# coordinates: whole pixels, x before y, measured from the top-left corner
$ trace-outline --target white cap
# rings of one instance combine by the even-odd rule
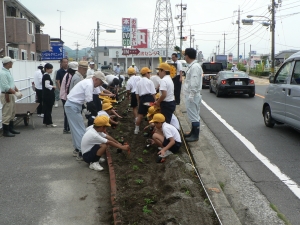
[[[92,61],[88,63],[91,65],[92,65],[96,64]]]
[[[68,65],[70,69],[75,70],[77,71],[78,69],[78,62],[70,62]]]
[[[117,67],[118,66],[121,64],[117,63]]]
[[[7,56],[2,59],[2,63],[5,64],[10,62],[14,62],[15,60],[10,57]]]
[[[38,65],[44,67],[46,63],[44,62],[42,62]]]

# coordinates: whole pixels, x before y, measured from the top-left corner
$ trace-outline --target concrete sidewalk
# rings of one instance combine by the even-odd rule
[[[78,162],[72,155],[73,148],[70,134],[63,134],[63,109],[60,101],[59,108],[53,108],[53,123],[59,125],[55,128],[47,128],[42,125],[42,118],[40,118],[34,113],[35,129],[31,129],[31,124],[27,127],[24,126],[23,121],[15,127],[22,133],[13,138],[8,138],[0,137],[0,224],[56,224],[75,225],[97,224],[106,225],[110,224],[111,218],[111,210],[109,178],[107,164],[104,163],[105,170],[101,172],[90,170],[85,162]]]

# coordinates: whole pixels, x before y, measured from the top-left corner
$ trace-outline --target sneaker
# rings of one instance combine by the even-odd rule
[[[44,114],[40,114],[40,117],[43,118],[44,118]]]
[[[96,171],[102,171],[104,168],[101,166],[100,166],[99,162],[93,162],[95,163],[90,163],[89,168]]]
[[[76,149],[74,150],[73,151],[73,156],[76,157],[77,157],[79,151],[80,150]]]
[[[134,134],[138,134],[139,132],[139,128],[137,126],[134,131]]]
[[[38,117],[41,117],[41,114],[37,114]]]
[[[173,154],[171,151],[167,150],[164,155],[165,156],[160,156],[163,158],[165,158],[170,155]]]
[[[106,159],[101,157],[99,160],[100,163],[102,163],[106,161]]]
[[[63,134],[69,134],[70,132],[71,131],[63,130]]]
[[[54,107],[57,108],[58,106],[58,101],[56,101]]]
[[[49,126],[53,127],[57,127],[57,125],[53,124],[49,125]]]
[[[83,158],[81,154],[80,156],[79,152],[76,157],[76,160],[79,161],[83,161]]]

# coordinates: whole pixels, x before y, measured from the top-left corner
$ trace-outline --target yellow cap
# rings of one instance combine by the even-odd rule
[[[159,108],[154,108],[156,107],[152,106],[148,108],[148,114],[151,114],[152,115],[156,113]]]
[[[112,102],[108,99],[103,99],[102,103],[104,104],[105,103],[110,103]]]
[[[154,115],[152,121],[151,119],[150,123],[158,122],[162,122],[160,123],[165,122],[165,118],[163,114],[159,113],[158,113]]]
[[[127,74],[130,75],[136,74],[136,72],[134,68],[133,67],[129,67],[127,71]]]
[[[149,73],[153,72],[147,67],[143,67],[140,71],[140,74],[144,75],[148,73]]]
[[[99,127],[104,126],[111,126],[109,123],[109,117],[108,117],[104,115],[100,116],[97,116],[94,120],[94,125]]]
[[[102,104],[102,110],[108,110],[112,108],[113,106],[112,107],[111,103],[106,103]]]
[[[166,63],[160,63],[158,67],[156,68],[157,70],[161,69],[165,71],[170,71],[170,65]]]

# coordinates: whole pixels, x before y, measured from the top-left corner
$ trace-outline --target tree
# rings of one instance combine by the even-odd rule
[[[175,52],[176,50],[176,53],[180,53],[181,51],[181,50],[179,46],[175,46],[174,49]]]

